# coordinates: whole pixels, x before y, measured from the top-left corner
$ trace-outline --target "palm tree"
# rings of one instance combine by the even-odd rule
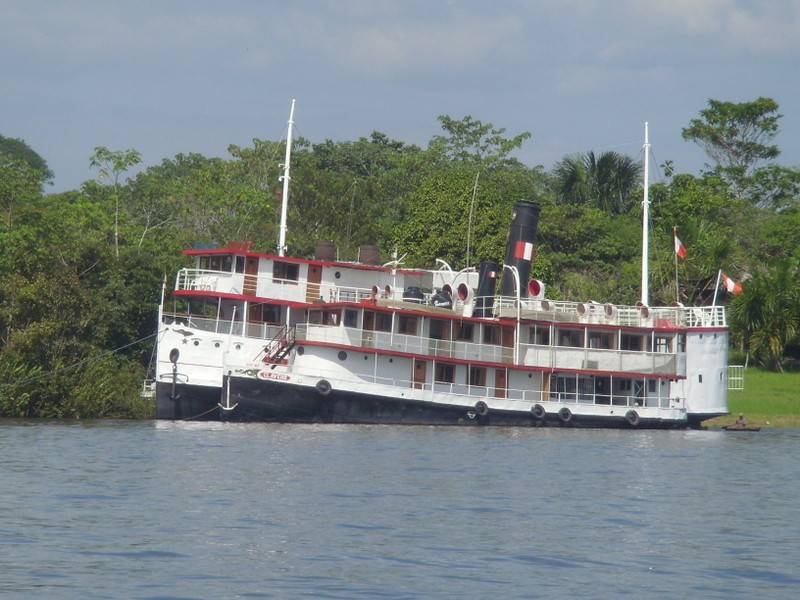
[[[583,155],[577,154],[565,156],[554,168],[557,191],[565,203],[582,204],[589,204],[612,214],[619,214],[627,211],[631,206],[631,202],[635,192],[638,188],[642,172],[642,166],[631,158],[612,151],[605,152],[597,156],[591,151]]]
[[[732,301],[730,308],[731,325],[735,333],[741,336],[748,351],[768,366],[782,371],[785,349],[800,337],[800,267],[797,259],[790,258],[780,260],[755,273],[743,287],[743,293]]]

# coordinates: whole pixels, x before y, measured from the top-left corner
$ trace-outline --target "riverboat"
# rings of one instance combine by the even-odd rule
[[[339,261],[333,242],[317,243],[314,259],[284,256],[282,239],[276,254],[254,252],[249,243],[230,243],[220,248],[196,248],[185,251],[196,263],[177,274],[172,311],[161,300],[156,375],[156,414],[163,419],[209,418],[226,420],[320,423],[372,423],[429,425],[485,425],[650,428],[700,427],[704,420],[728,414],[728,329],[723,306],[620,306],[607,303],[548,300],[545,283],[529,277],[535,254],[539,204],[525,200],[515,203],[504,262],[482,261],[477,267],[456,270],[439,260],[435,269],[409,268],[398,258],[382,263],[376,246],[361,246],[358,261]]]

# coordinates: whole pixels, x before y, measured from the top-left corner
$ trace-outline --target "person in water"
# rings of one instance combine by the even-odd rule
[[[739,416],[734,425],[737,428],[742,429],[747,427],[747,422],[743,415],[743,413],[740,413]]]

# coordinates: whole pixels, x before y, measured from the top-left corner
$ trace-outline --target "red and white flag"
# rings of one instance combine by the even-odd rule
[[[685,247],[677,236],[677,231],[674,227],[674,250],[676,255],[680,258],[685,260],[686,255],[686,251]]]
[[[521,259],[529,261],[532,261],[534,250],[534,246],[532,243],[523,241],[517,241],[515,246],[514,259]]]
[[[727,291],[732,294],[735,295],[742,293],[743,289],[742,285],[738,283],[722,272],[721,277],[722,284]]]

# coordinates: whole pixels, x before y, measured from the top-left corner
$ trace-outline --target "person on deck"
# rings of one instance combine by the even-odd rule
[[[734,425],[736,428],[743,429],[747,427],[747,422],[743,415],[743,413],[740,413],[739,416]]]

